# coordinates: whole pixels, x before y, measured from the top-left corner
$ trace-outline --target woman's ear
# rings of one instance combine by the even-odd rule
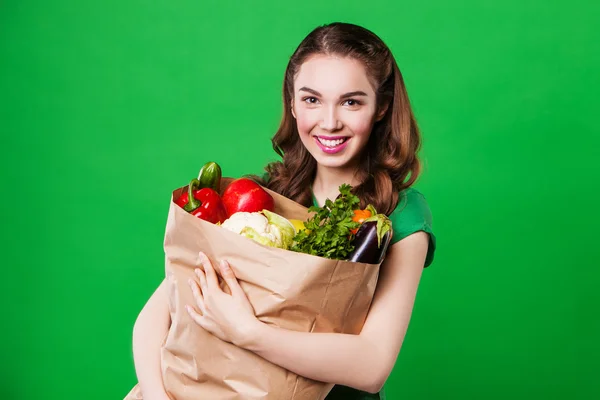
[[[290,105],[291,109],[291,112],[294,118],[295,120],[296,118],[296,117],[294,109],[294,101],[292,100]]]
[[[376,117],[375,121],[378,122],[384,117],[389,107],[389,103],[385,103],[381,108],[380,107],[376,115]]]

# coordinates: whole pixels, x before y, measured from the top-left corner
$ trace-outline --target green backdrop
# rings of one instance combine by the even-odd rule
[[[439,246],[434,264],[424,272],[410,328],[387,388],[390,399],[600,399],[600,360],[598,208],[600,172],[596,160],[600,146],[599,102],[600,32],[594,22],[600,11],[595,1],[489,1],[373,2],[353,1],[309,2],[155,1],[6,1],[0,3],[0,112],[2,179],[3,274],[0,293],[3,305],[1,399],[121,399],[136,381],[130,348],[133,322],[146,300],[163,276],[163,235],[170,190],[186,183],[206,160],[217,160],[228,177],[259,171],[274,155],[268,141],[279,123],[281,83],[286,62],[301,39],[316,25],[336,20],[360,23],[378,33],[392,48],[404,75],[424,137],[424,172],[417,185],[431,204]]]

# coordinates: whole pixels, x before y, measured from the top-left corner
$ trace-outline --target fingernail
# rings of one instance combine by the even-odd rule
[[[193,282],[191,278],[189,279],[188,280],[188,284],[191,285],[192,285],[192,281]]]

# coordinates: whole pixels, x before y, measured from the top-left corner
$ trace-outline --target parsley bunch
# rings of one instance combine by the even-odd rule
[[[316,213],[304,223],[306,229],[298,232],[294,239],[294,244],[290,250],[294,251],[332,259],[346,259],[354,249],[352,242],[353,236],[351,230],[360,227],[359,223],[353,221],[354,211],[360,201],[358,197],[351,193],[352,186],[344,184],[339,187],[340,195],[333,201],[327,199],[324,207],[311,206],[308,211]]]

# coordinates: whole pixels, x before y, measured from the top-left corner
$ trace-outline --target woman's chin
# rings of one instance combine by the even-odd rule
[[[337,169],[335,168],[344,169],[350,167],[350,161],[345,157],[336,157],[327,156],[323,157],[317,157],[316,159],[318,166],[328,168]]]
[[[310,147],[309,151],[320,167],[330,168],[335,169],[337,168],[342,169],[350,168],[354,164],[352,155],[353,153],[351,148],[347,148],[340,152],[332,154],[328,154],[324,151],[319,148],[314,148]]]

